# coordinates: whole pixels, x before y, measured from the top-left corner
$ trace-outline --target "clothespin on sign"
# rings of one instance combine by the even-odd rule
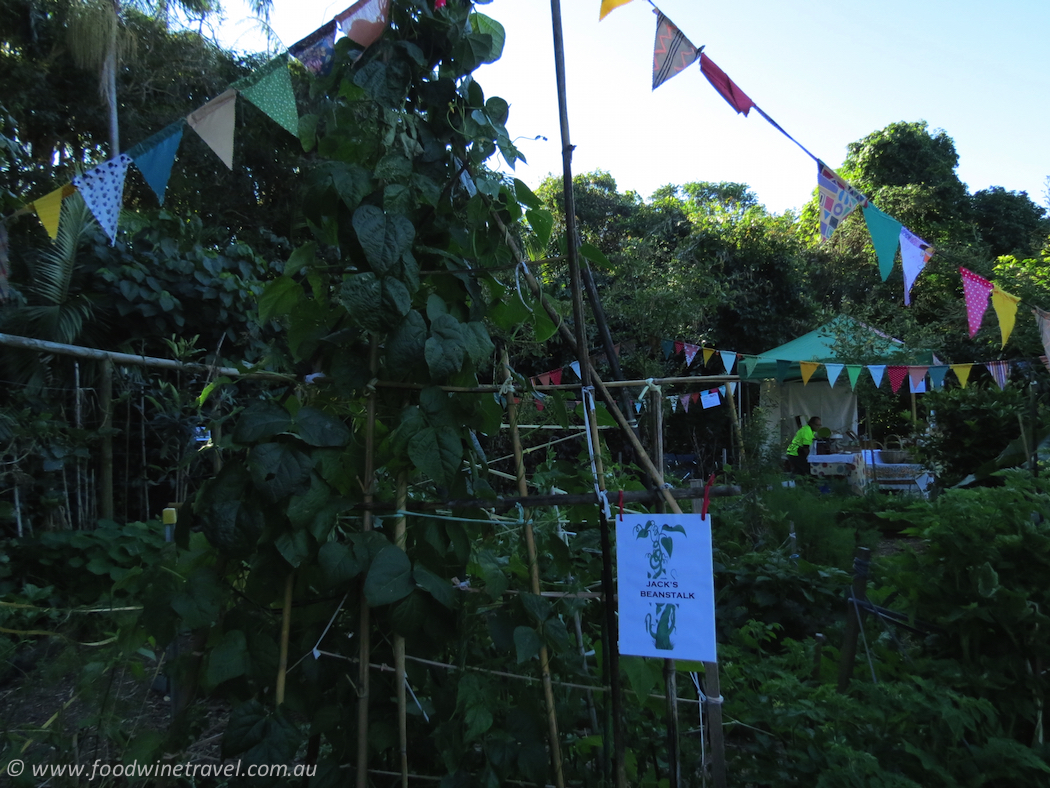
[[[709,477],[705,485],[703,503],[701,515],[703,519],[707,517],[710,498],[710,493],[714,483],[716,473],[712,472]]]

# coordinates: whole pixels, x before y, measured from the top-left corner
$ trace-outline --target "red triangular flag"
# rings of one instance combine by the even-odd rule
[[[743,113],[746,117],[754,103],[706,54],[702,53],[700,57],[701,71],[712,85],[738,113]]]
[[[886,370],[890,381],[893,393],[897,393],[902,383],[908,376],[908,368],[905,366],[888,366]]]

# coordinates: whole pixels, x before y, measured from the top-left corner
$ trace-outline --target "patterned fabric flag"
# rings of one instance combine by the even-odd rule
[[[858,381],[862,369],[862,365],[846,365],[846,369],[851,386],[851,390],[855,390],[856,385]]]
[[[935,390],[939,390],[943,387],[943,383],[948,369],[948,365],[937,365],[929,368],[929,374],[932,387]]]
[[[157,196],[160,204],[164,204],[166,188],[183,133],[183,123],[181,119],[130,149],[127,153],[131,158]]]
[[[843,220],[858,206],[866,203],[867,199],[824,163],[818,160],[818,183],[820,214],[820,234],[824,240],[828,240]]]
[[[887,365],[868,365],[868,369],[877,390],[881,386],[881,382]]]
[[[694,63],[701,53],[668,18],[658,9],[653,8],[657,18],[657,23],[654,50],[653,73],[653,90]]]
[[[672,413],[676,412],[679,401],[679,399],[675,397],[670,398]]]
[[[922,381],[924,381],[926,374],[929,368],[928,366],[913,365],[908,367],[908,374],[910,378],[913,389],[917,389]]]
[[[736,362],[737,354],[733,351],[720,351],[720,357],[723,363],[726,374],[732,374],[732,371]]]
[[[81,194],[87,206],[109,238],[111,245],[115,245],[117,226],[122,203],[127,168],[133,160],[126,154],[121,155],[97,166],[82,175],[73,177],[73,184]]]
[[[341,32],[362,48],[366,48],[376,41],[386,29],[389,17],[389,0],[360,0],[335,17]]]
[[[684,345],[684,349],[687,366],[691,365],[699,349],[699,347],[693,344],[685,343]]]
[[[1014,328],[1020,298],[1012,295],[1000,289],[997,285],[993,285],[991,300],[999,321],[1003,348],[1006,344]]]
[[[973,364],[954,364],[949,366],[959,381],[961,388],[965,389],[967,386],[968,380]]]
[[[236,98],[237,91],[231,88],[187,116],[187,122],[232,171]]]
[[[705,53],[700,54],[701,71],[710,83],[737,112],[747,116],[754,103]]]
[[[554,385],[561,385],[563,370],[559,368],[560,369],[554,370],[550,373],[550,382]]]
[[[49,236],[53,241],[57,236],[60,223],[61,210],[63,199],[76,191],[71,185],[66,185],[34,201],[32,205]]]
[[[930,245],[902,225],[899,238],[904,276],[904,305],[910,305],[910,291],[913,283],[922,269],[932,256],[934,251]]]
[[[674,350],[674,343],[669,340],[663,340],[661,343],[661,348],[663,352],[665,359],[669,358],[673,354]]]
[[[689,394],[682,394],[679,399],[684,410],[688,414],[691,398]]]
[[[864,205],[862,211],[869,231],[879,264],[879,269],[882,281],[886,281],[893,268],[895,258],[900,242],[901,223],[889,215],[884,213],[872,204]]]
[[[833,388],[844,366],[843,364],[824,364],[829,384],[829,386]]]
[[[744,356],[745,377],[750,377],[753,373],[754,369],[758,362],[758,358],[755,356]]]
[[[334,61],[335,51],[336,21],[333,19],[328,23],[293,45],[289,49],[289,54],[298,60],[312,73],[318,76],[327,76],[330,72]]]
[[[251,75],[233,85],[244,97],[294,136],[298,138],[298,125],[299,119],[290,76],[287,66],[287,54],[281,54]]]
[[[1009,362],[1005,360],[999,360],[985,363],[986,367],[993,377],[999,386],[1001,390],[1005,388],[1010,372]]]
[[[777,383],[783,383],[787,375],[790,370],[791,362],[786,360],[778,360],[776,362],[777,366],[775,375]]]
[[[813,362],[799,361],[803,384],[807,385],[814,372],[819,368],[820,364],[817,362]]]
[[[887,368],[887,371],[891,387],[893,393],[896,394],[904,380],[908,377],[908,369],[906,366],[892,365]]]
[[[1050,313],[1036,307],[1033,311],[1039,330],[1042,343],[1044,348],[1044,352],[1050,357]]]
[[[979,329],[988,305],[988,301],[994,287],[991,282],[960,266],[959,271],[961,275],[967,312],[969,335],[972,339]]]
[[[606,17],[611,11],[631,1],[632,0],[602,0],[600,11],[600,21]]]
[[[714,354],[715,354],[716,350],[712,348],[705,347],[702,348],[703,356],[703,360],[704,366],[707,366]]]

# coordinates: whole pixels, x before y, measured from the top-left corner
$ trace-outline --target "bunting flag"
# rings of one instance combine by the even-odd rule
[[[606,17],[611,11],[631,1],[632,0],[602,0],[600,11],[600,21]]]
[[[869,365],[868,368],[874,383],[876,390],[880,387],[886,367],[886,365]]]
[[[538,378],[540,385],[546,386],[550,385],[550,373],[544,373],[540,375],[539,374]]]
[[[691,399],[689,394],[682,394],[679,399],[683,408],[685,413],[688,413]]]
[[[187,116],[187,122],[226,165],[232,171],[236,99],[237,91],[231,88]]]
[[[32,202],[33,207],[49,236],[53,241],[57,236],[59,228],[62,204],[64,198],[75,193],[75,189],[70,183]]]
[[[681,341],[674,341],[674,350],[675,354],[684,352],[685,347],[685,343]]]
[[[913,389],[918,389],[921,382],[924,381],[926,374],[929,368],[928,366],[912,365],[907,368]]]
[[[563,370],[560,368],[556,370],[553,370],[550,374],[550,382],[554,385],[561,385]]]
[[[944,380],[948,369],[948,365],[937,365],[929,368],[930,379],[933,390],[940,390],[943,386]]]
[[[1046,355],[1042,355],[1038,358],[1040,358],[1041,364],[1042,362],[1049,372],[1050,370],[1050,358]]]
[[[665,359],[669,358],[673,354],[674,350],[674,343],[669,340],[663,340],[661,343],[661,348],[663,352]]]
[[[282,53],[247,78],[232,85],[245,98],[297,138],[299,118],[289,72],[287,66],[287,55]]]
[[[734,351],[720,351],[720,357],[723,363],[726,374],[731,374],[736,361],[737,355]]]
[[[851,390],[855,390],[862,368],[862,365],[846,365],[846,369],[851,386]]]
[[[127,168],[133,160],[126,154],[121,155],[97,166],[82,175],[76,176],[72,179],[73,184],[81,194],[87,206],[109,238],[111,245],[115,245],[117,226],[122,203]]]
[[[634,405],[636,412],[636,414],[640,414],[640,413],[642,409],[642,403],[640,402],[635,402]]]
[[[1032,310],[1038,326],[1041,340],[1044,348],[1044,352],[1050,357],[1050,313],[1036,307]],[[1050,364],[1047,369],[1050,370]]]
[[[1003,348],[1006,344],[1014,328],[1020,298],[1012,295],[1000,289],[997,285],[993,285],[991,301],[999,320]]]
[[[750,377],[758,363],[758,357],[754,356],[745,356],[743,362],[745,367],[746,377]]]
[[[994,288],[991,282],[960,266],[959,270],[962,279],[970,338],[974,337],[980,327],[988,305],[989,298]]]
[[[925,376],[916,383],[913,379],[909,378],[909,392],[912,394],[919,394],[927,392]]]
[[[581,367],[579,361],[573,361],[569,366],[570,368],[579,379],[582,380]]]
[[[164,204],[166,188],[183,133],[183,120],[180,119],[132,148],[127,153],[131,158],[157,196],[160,204]]]
[[[700,57],[701,71],[715,89],[738,112],[747,116],[754,103],[706,54],[701,53]]]
[[[819,368],[820,364],[817,362],[799,361],[803,384],[807,385],[814,372]]]
[[[737,382],[731,380],[728,384],[729,390],[731,395],[735,395],[737,388]]]
[[[684,343],[684,350],[687,366],[691,365],[696,355],[699,350],[698,346],[688,343]]]
[[[968,380],[973,364],[954,364],[949,366],[959,381],[961,388],[965,389],[967,386]]]
[[[910,291],[913,283],[922,269],[932,256],[934,250],[930,245],[902,225],[899,238],[904,276],[904,305],[910,305]]]
[[[704,366],[707,366],[710,360],[716,351],[712,348],[706,347],[702,348],[703,356],[703,360]]]
[[[892,391],[895,395],[904,381],[908,376],[908,369],[906,366],[892,365],[887,368],[888,375]]]
[[[677,26],[658,9],[654,7],[654,11],[657,15],[657,23],[654,50],[653,75],[653,90],[694,63],[701,53],[684,35]]]
[[[833,388],[844,366],[843,364],[824,364],[828,379],[829,385]]]
[[[360,0],[335,17],[340,31],[363,49],[368,47],[378,39],[387,28],[389,16],[389,0]]]
[[[1010,371],[1009,362],[1004,359],[985,363],[986,367],[999,386],[1001,390],[1005,388]]]
[[[776,364],[777,366],[775,375],[777,383],[783,383],[785,380],[787,375],[790,370],[791,362],[789,361],[777,359]]]
[[[335,51],[336,21],[333,19],[328,23],[293,45],[288,49],[290,55],[298,60],[313,74],[319,76],[328,76],[334,63]]]
[[[698,392],[694,392],[690,394],[690,396],[691,400],[694,404],[700,400],[701,394]]]
[[[862,212],[869,231],[879,264],[879,269],[882,281],[886,281],[892,270],[897,251],[900,244],[900,232],[903,226],[900,222],[880,210],[870,202],[863,206]]]
[[[852,187],[823,162],[818,159],[818,183],[820,214],[820,234],[824,240],[829,240],[841,222],[858,206],[867,202],[866,198]]]
[[[541,398],[539,397],[534,397],[534,403],[535,407],[538,412],[542,412],[544,410],[545,406]]]
[[[679,399],[675,397],[670,398],[672,413],[676,413]]]

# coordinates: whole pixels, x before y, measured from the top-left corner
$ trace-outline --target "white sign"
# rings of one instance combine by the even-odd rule
[[[712,548],[710,519],[700,515],[656,514],[625,514],[616,518],[617,558],[617,587],[619,611],[619,650],[620,654],[711,662],[716,662],[715,617]]]
[[[702,392],[700,398],[703,409],[720,406],[721,402],[718,391],[717,389],[713,389]]]

